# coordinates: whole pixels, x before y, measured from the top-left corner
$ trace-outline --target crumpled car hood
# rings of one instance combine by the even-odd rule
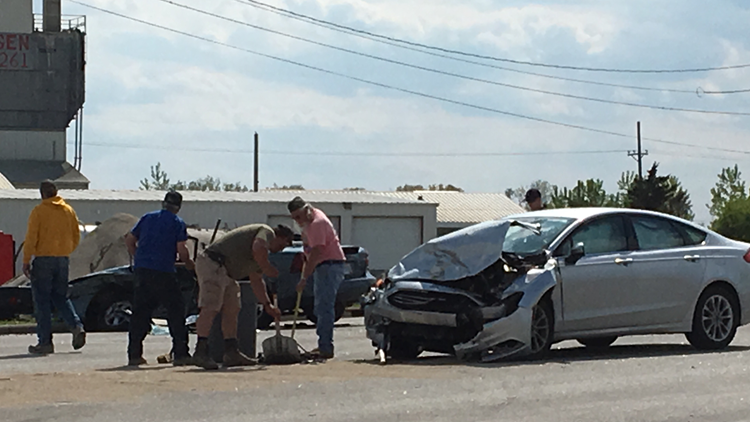
[[[496,262],[501,258],[506,234],[512,223],[511,221],[490,221],[472,226],[429,241],[411,252],[389,271],[388,278],[393,281],[410,280],[452,281],[476,275]]]

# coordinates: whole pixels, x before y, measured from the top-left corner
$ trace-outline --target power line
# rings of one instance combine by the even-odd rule
[[[583,96],[539,89],[505,83],[449,72],[390,59],[328,44],[289,34],[220,15],[170,0],[159,0],[159,1],[187,10],[233,23],[319,46],[396,65],[451,77],[519,90],[579,100],[641,108],[645,108],[666,111],[671,111],[706,114],[742,116],[750,116],[748,112],[718,111],[672,107],[616,101],[599,98]]]
[[[164,26],[84,3],[78,0],[68,0],[69,2],[81,5],[108,14],[181,35],[244,52],[258,56],[308,69],[374,86],[405,93],[446,103],[494,113],[557,126],[571,128],[589,132],[624,138],[632,137],[626,134],[556,121],[515,113],[450,99],[394,86],[348,75],[263,53],[236,46],[196,35]],[[750,154],[750,151],[733,150],[650,138],[642,138],[653,142],[683,146],[692,148],[714,150]]]
[[[589,150],[547,151],[501,152],[447,152],[443,153],[405,152],[355,151],[348,152],[344,151],[297,151],[275,150],[261,150],[260,154],[271,155],[327,156],[359,156],[382,157],[478,157],[489,156],[494,157],[503,156],[574,155],[597,154],[620,154],[628,150]],[[238,154],[253,154],[254,150],[248,149],[216,148],[196,148],[180,146],[156,145],[142,145],[88,142],[87,146],[130,149],[175,150],[197,152],[231,153]]]
[[[415,52],[431,56],[478,66],[544,78],[593,85],[647,91],[676,93],[689,94],[709,94],[726,93],[723,91],[706,91],[699,88],[695,90],[689,89],[676,89],[649,87],[611,83],[578,79],[538,73],[516,69],[460,58],[412,47],[354,32],[314,21],[309,20],[293,15],[287,14],[279,10],[269,9],[256,5],[245,3],[239,0],[234,0],[239,2],[268,12],[337,32]],[[744,90],[725,92],[732,93],[745,92]]]
[[[375,33],[319,19],[274,6],[254,0],[234,0],[240,3],[261,8],[272,9],[277,11],[304,19],[346,30],[390,41],[427,49],[476,58],[523,65],[561,69],[596,72],[625,73],[693,73],[748,68],[750,64],[745,64],[726,66],[698,68],[674,69],[627,69],[583,67],[542,63],[509,59],[477,54],[419,43]]]
[[[249,3],[239,0],[234,0],[240,3],[268,12],[337,32],[415,52],[454,61],[521,74],[529,75],[544,78],[598,86],[604,86],[645,91],[674,93],[703,95],[733,94],[750,92],[750,89],[728,90],[729,91],[715,90],[706,91],[700,87],[694,90],[648,87],[578,79],[538,73],[489,64],[433,52],[386,40],[357,32],[351,32],[356,30],[346,27],[269,5],[260,6],[261,2]]]

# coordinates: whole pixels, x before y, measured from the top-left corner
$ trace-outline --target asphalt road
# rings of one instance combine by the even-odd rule
[[[742,328],[728,351],[702,354],[693,350],[682,336],[650,336],[619,339],[607,353],[591,354],[573,342],[558,343],[546,362],[508,362],[488,365],[460,363],[445,356],[425,356],[411,363],[377,366],[359,318],[343,321],[336,330],[337,359],[323,364],[241,369],[234,371],[207,372],[197,369],[152,365],[140,370],[124,369],[126,338],[124,334],[92,334],[82,352],[71,352],[69,335],[56,336],[57,354],[38,358],[27,357],[24,353],[33,336],[0,336],[0,412],[3,421],[181,421],[418,421],[735,421],[750,420],[750,328]],[[169,337],[151,337],[146,342],[147,359],[169,350]],[[298,333],[303,347],[314,347],[314,330],[304,329]],[[271,333],[262,333],[259,342]]]

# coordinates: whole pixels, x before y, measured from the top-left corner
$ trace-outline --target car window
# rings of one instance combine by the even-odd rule
[[[656,217],[633,216],[631,219],[640,250],[655,250],[676,248],[685,246],[685,240],[673,224],[668,220]]]
[[[672,223],[682,229],[685,234],[687,238],[686,241],[687,241],[686,246],[693,246],[702,244],[705,240],[707,236],[707,233],[701,230],[684,224],[678,223]]]
[[[603,218],[587,223],[576,231],[570,239],[572,243],[571,247],[583,242],[585,255],[590,255],[619,252],[628,250],[628,245],[624,222],[623,218],[619,216],[612,216]]]
[[[548,217],[538,218],[518,218],[515,220],[536,225],[538,223],[541,233],[539,236],[527,228],[519,226],[510,226],[506,234],[503,246],[503,251],[515,253],[521,255],[538,253],[548,247],[560,234],[566,228],[576,220],[568,218],[552,218]]]

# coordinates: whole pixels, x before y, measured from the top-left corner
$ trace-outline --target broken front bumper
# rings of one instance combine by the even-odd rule
[[[459,359],[491,361],[517,355],[523,355],[530,351],[533,308],[556,283],[553,271],[535,270],[518,278],[504,292],[499,306],[484,306],[474,299],[478,312],[474,313],[478,323],[475,335],[447,345]],[[429,292],[449,295],[447,300],[462,301],[466,304],[471,296],[460,290],[430,283],[416,282],[398,282],[388,290],[372,289],[370,293],[363,297],[362,303],[364,310],[367,336],[376,348],[388,351],[390,326],[396,324],[417,326],[424,330],[438,329],[442,327],[460,329],[466,322],[466,314],[454,312],[435,312],[401,308],[393,305],[389,299],[402,292]],[[411,302],[417,304],[416,298]]]

